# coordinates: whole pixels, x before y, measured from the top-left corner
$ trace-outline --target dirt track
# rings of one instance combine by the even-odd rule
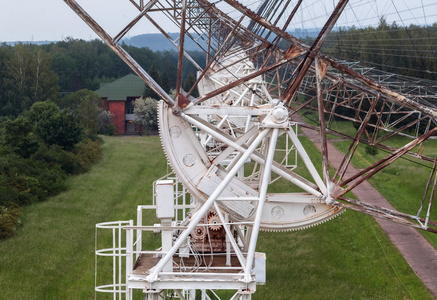
[[[386,233],[392,242],[398,249],[415,272],[437,299],[437,251],[416,229],[389,221],[377,218],[375,219]],[[353,193],[361,201],[380,206],[394,210],[393,206],[372,186],[369,182],[365,181],[354,189]],[[329,162],[335,169],[339,166],[344,155],[336,149],[331,143],[328,143]],[[303,134],[308,137],[316,146],[321,151],[321,143],[319,134],[313,130],[301,127]],[[345,176],[357,173],[356,169],[350,166]],[[304,120],[299,116],[294,115],[293,118],[295,121],[304,123]]]

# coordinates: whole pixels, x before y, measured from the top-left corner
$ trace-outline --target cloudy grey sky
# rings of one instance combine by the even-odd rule
[[[0,0],[0,41],[9,41],[52,40],[60,40],[64,37],[71,35],[88,39],[92,32],[83,22],[79,22],[78,18],[68,6],[61,0],[22,0],[16,1]]]
[[[0,42],[7,41],[36,41],[47,40],[51,41],[62,40],[69,36],[89,40],[97,37],[93,31],[61,0],[0,0]],[[407,25],[411,23],[431,24],[437,21],[437,0],[350,0],[348,7],[339,21],[340,25],[347,26],[354,25],[358,26],[375,25],[379,17],[385,15],[390,24],[395,20],[399,25]],[[78,2],[108,30],[110,34],[114,35],[120,31],[138,12],[128,0],[78,0]],[[337,0],[305,0],[301,11],[296,15],[293,27],[302,28],[312,28],[321,26],[326,16],[332,9]],[[148,24],[144,23],[134,28],[129,34],[131,36],[144,33],[153,33],[158,31]],[[240,0],[254,10],[262,0]],[[175,32],[179,30],[165,21],[162,26],[169,32]]]
[[[0,41],[20,41],[61,40],[69,36],[88,40],[98,37],[62,0],[0,0]],[[108,27],[110,32],[116,33],[133,18],[139,12],[126,0],[83,0],[78,2],[93,16],[99,21],[103,21],[99,17],[111,20]],[[150,26],[142,26],[141,33],[158,32]]]

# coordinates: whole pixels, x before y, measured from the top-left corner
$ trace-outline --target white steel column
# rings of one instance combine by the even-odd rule
[[[242,153],[248,150],[243,147],[233,140],[218,132],[199,121],[185,114],[180,115],[187,121],[193,125],[203,130],[209,134],[222,141],[228,145],[232,148]],[[289,181],[309,193],[310,193],[316,197],[321,197],[324,195],[318,191],[300,180],[287,171],[279,167],[280,166],[273,165],[271,170],[278,175]],[[264,164],[265,160],[257,154],[253,154],[250,156],[256,163]],[[314,176],[320,177],[313,166],[315,172]],[[326,189],[323,184],[323,181],[320,179],[323,188]],[[310,160],[311,166],[312,164]]]
[[[288,134],[294,145],[296,149],[303,161],[305,165],[315,181],[317,185],[320,189],[325,196],[327,192],[327,188],[324,182],[315,168],[312,162],[301,143],[297,136],[297,135],[293,130],[291,126],[289,126],[289,129]]]
[[[127,229],[126,232],[126,271],[125,275],[126,289],[126,298],[127,300],[131,300],[132,298],[132,291],[129,287],[129,276],[133,270],[133,257],[134,259],[133,250],[133,229]],[[134,224],[133,220],[129,220],[129,226],[133,226]]]
[[[230,171],[216,189],[202,206],[194,215],[187,228],[179,237],[172,248],[159,262],[156,266],[154,272],[147,277],[147,280],[152,282],[156,280],[159,272],[161,272],[165,265],[171,260],[173,256],[176,252],[182,245],[200,221],[208,211],[214,202],[220,195],[241,167],[246,161],[249,157],[256,149],[258,145],[268,133],[271,129],[264,129],[246,151],[243,155],[239,161]]]
[[[226,232],[226,236],[229,240],[232,245],[233,248],[242,267],[245,268],[246,261],[237,244],[235,240],[233,239],[232,234],[229,228],[227,223],[225,223],[225,219],[223,217],[223,213],[216,201],[214,205],[220,219]]]
[[[271,136],[268,150],[260,189],[259,198],[256,215],[252,229],[252,233],[250,239],[249,246],[244,273],[245,273],[245,281],[250,283],[251,279],[250,273],[251,274],[255,252],[262,214],[266,196],[269,180],[270,178],[271,168],[273,161],[279,130],[278,128],[274,128]]]

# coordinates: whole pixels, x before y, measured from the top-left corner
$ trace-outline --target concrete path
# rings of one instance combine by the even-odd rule
[[[398,249],[417,275],[424,283],[437,299],[437,251],[416,229],[390,221],[384,220],[376,217],[375,219],[386,233],[392,242]],[[372,186],[369,182],[365,181],[353,190],[354,195],[360,200],[364,202],[394,210],[393,206]],[[328,151],[330,164],[335,168],[339,166],[344,155],[339,151],[330,143],[328,143]],[[308,137],[316,146],[321,151],[321,145],[319,133],[313,130],[301,127],[303,134]],[[345,177],[358,173],[357,170],[350,165]],[[304,122],[300,116],[293,115],[293,119],[298,122]]]

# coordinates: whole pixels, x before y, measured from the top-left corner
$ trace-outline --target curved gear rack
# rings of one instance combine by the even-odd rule
[[[304,1],[265,1],[257,8],[249,8],[234,0],[219,1],[216,5],[204,0],[161,1],[153,0],[148,2],[129,0],[139,12],[119,34],[111,36],[75,0],[64,0],[162,99],[158,109],[161,141],[169,162],[176,175],[196,201],[197,205],[182,223],[186,228],[177,231],[171,247],[146,277],[150,290],[156,282],[169,280],[163,269],[182,248],[191,248],[186,239],[208,240],[213,248],[208,231],[224,230],[229,247],[237,257],[241,273],[231,280],[246,283],[246,288],[236,284],[236,299],[251,293],[247,286],[255,282],[253,267],[258,230],[276,231],[300,229],[316,225],[334,217],[347,208],[435,233],[437,222],[430,220],[430,210],[436,186],[436,157],[423,155],[424,141],[434,139],[437,132],[437,108],[428,97],[415,93],[414,89],[384,82],[359,68],[324,55],[320,50],[327,36],[349,2],[344,0],[338,2],[312,45],[307,45],[285,31]],[[353,199],[346,194],[403,156],[409,156],[431,165],[432,170],[422,198],[418,200],[418,214],[398,212]],[[123,36],[145,18],[178,48],[178,61],[176,95],[173,100],[119,44]],[[386,157],[350,175],[350,163],[361,143],[390,152]],[[321,144],[321,166],[314,165],[298,135],[300,126],[318,131]],[[349,141],[349,146],[335,173],[329,167],[328,133]],[[182,91],[182,74],[184,58],[198,69],[196,84],[188,91]],[[185,38],[191,38],[206,55],[206,65],[202,68],[184,49]],[[356,133],[347,135],[332,129],[332,123],[337,117],[359,124]],[[319,117],[316,125],[309,125],[299,117],[299,113],[314,109]],[[162,27],[169,19],[180,31],[180,37],[173,41]],[[394,136],[410,137],[402,146],[384,143]],[[289,44],[287,51],[281,50],[277,44],[282,40]],[[302,162],[299,167],[291,159],[296,152]],[[215,221],[210,230],[204,229],[209,221],[208,216]],[[196,86],[199,91],[200,97],[191,96]],[[232,17],[224,12],[232,9]]]

